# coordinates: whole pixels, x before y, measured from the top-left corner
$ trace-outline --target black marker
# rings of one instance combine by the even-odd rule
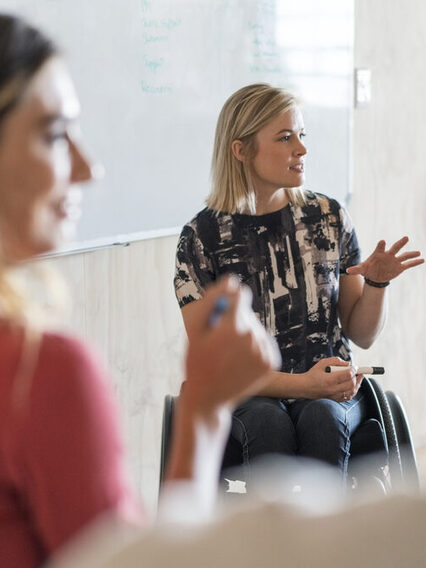
[[[384,367],[376,367],[372,366],[370,367],[366,366],[362,366],[358,367],[354,366],[357,375],[365,374],[368,375],[380,375],[385,373]],[[341,371],[346,369],[349,367],[341,366],[327,366],[324,371],[328,373],[332,372]]]

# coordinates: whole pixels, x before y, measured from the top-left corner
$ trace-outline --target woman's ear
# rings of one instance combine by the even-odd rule
[[[243,142],[240,140],[234,140],[232,143],[231,147],[233,154],[236,158],[238,160],[241,162],[244,162],[246,158],[245,154],[245,150]]]

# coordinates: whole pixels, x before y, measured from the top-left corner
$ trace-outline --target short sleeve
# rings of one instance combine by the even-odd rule
[[[340,251],[340,273],[344,274],[348,268],[361,262],[361,253],[355,229],[351,218],[348,212],[342,207],[340,209],[341,234]]]
[[[180,236],[177,247],[174,283],[176,295],[180,308],[191,302],[202,298],[206,286],[215,279],[211,261],[203,243],[196,233],[194,226],[189,225],[185,225]]]
[[[28,422],[23,431],[21,467],[23,488],[34,517],[36,528],[48,554],[56,550],[83,528],[102,514],[111,514],[126,521],[136,522],[140,520],[139,503],[129,485],[124,464],[123,450],[116,409],[102,366],[92,352],[78,341],[68,337],[55,334],[44,334],[29,403]]]

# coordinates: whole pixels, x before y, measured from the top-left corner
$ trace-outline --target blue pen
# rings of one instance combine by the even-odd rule
[[[225,313],[228,308],[230,304],[229,300],[227,296],[219,296],[216,300],[213,310],[209,318],[209,326],[214,327],[218,324],[220,317]]]

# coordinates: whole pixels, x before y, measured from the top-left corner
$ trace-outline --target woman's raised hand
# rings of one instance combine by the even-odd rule
[[[186,324],[189,340],[186,358],[186,380],[182,386],[175,418],[173,442],[166,475],[167,480],[191,480],[193,492],[189,509],[210,511],[217,488],[217,482],[225,444],[228,437],[233,407],[245,397],[255,394],[272,376],[271,371],[279,367],[281,359],[276,343],[267,333],[254,314],[251,308],[251,292],[245,287],[241,287],[237,277],[226,277],[209,287],[201,300],[197,301]],[[223,309],[217,310],[219,298]]]
[[[396,242],[386,251],[386,244],[384,240],[379,241],[373,253],[364,261],[357,265],[347,269],[347,274],[352,275],[360,275],[374,282],[380,283],[387,282],[395,278],[406,270],[424,263],[424,258],[419,258],[421,255],[420,251],[408,251],[398,254],[410,239],[406,236]]]
[[[193,320],[188,334],[190,338],[186,359],[186,377],[185,390],[190,389],[193,397],[197,398],[200,409],[213,410],[224,404],[234,405],[247,396],[254,394],[265,384],[271,371],[278,368],[281,360],[278,348],[272,337],[268,334],[251,309],[251,291],[246,287],[241,285],[235,276],[225,278],[208,288],[203,299],[197,302],[198,315]],[[221,295],[227,299],[228,307],[212,326],[209,322],[217,300]]]

